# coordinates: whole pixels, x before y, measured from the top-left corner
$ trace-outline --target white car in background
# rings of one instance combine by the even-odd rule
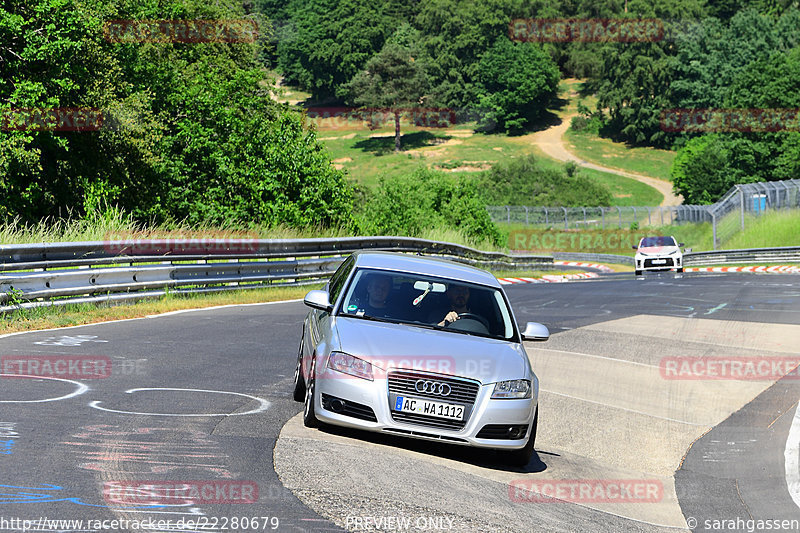
[[[678,272],[684,272],[682,245],[683,247],[685,243],[679,243],[671,236],[653,236],[649,237],[643,237],[640,241],[638,246],[632,247],[638,251],[635,255],[635,275],[640,275],[645,271],[669,271],[674,270]]]

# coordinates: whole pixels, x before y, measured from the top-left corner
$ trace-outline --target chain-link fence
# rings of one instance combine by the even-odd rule
[[[714,237],[714,249],[745,228],[747,224],[765,212],[772,210],[800,209],[800,180],[781,181],[744,184],[734,186],[715,204],[705,205],[656,206],[573,207],[509,206],[487,206],[491,219],[497,223],[521,224],[538,228],[571,229],[620,229],[650,227],[687,223],[711,223]]]

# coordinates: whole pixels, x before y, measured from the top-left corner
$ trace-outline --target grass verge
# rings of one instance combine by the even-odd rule
[[[602,166],[661,179],[670,182],[670,171],[676,152],[652,148],[630,147],[623,143],[615,142],[609,139],[603,138],[591,133],[578,132],[568,129],[565,135],[565,139],[570,151],[585,160]]]

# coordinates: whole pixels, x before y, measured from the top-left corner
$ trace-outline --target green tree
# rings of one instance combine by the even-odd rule
[[[671,170],[671,175],[675,192],[683,196],[685,204],[711,204],[729,189],[733,184],[726,173],[728,153],[717,135],[706,135],[689,140],[683,148],[678,152]]]
[[[530,43],[512,43],[507,37],[501,37],[481,57],[476,67],[476,80],[479,84],[478,95],[480,109],[490,111],[499,126],[507,131],[518,131],[541,116],[555,96],[560,76],[557,66],[538,44]]]
[[[346,96],[343,86],[364,67],[367,61],[381,49],[386,41],[403,21],[402,16],[403,11],[396,9],[401,0],[378,2],[367,0],[293,0],[287,9],[292,15],[285,32],[279,35],[278,50],[278,66],[287,81],[311,92],[314,99],[341,98]]]
[[[431,59],[431,81],[432,85],[431,100],[437,105],[452,108],[463,108],[477,105],[479,88],[474,78],[474,68],[483,53],[491,47],[499,37],[508,35],[509,22],[513,17],[522,16],[516,0],[485,0],[478,2],[471,0],[427,0],[420,3],[419,13],[412,22],[422,35],[421,42]]]
[[[395,42],[388,42],[383,49],[366,63],[364,70],[355,75],[346,88],[353,102],[359,105],[375,108],[386,108],[393,114],[395,125],[395,151],[401,151],[401,138],[400,119],[403,112],[421,104],[429,85],[425,64],[411,47]]]
[[[103,37],[103,22],[124,19],[231,19],[246,16],[241,7],[213,4],[199,0],[171,0],[159,2],[80,0],[13,0],[0,7],[0,111],[24,108],[89,107],[102,109],[107,126],[92,133],[30,130],[4,132],[0,138],[0,194],[5,198],[0,217],[6,220],[19,216],[24,222],[36,221],[46,216],[89,215],[108,206],[124,210],[142,222],[175,220],[296,225],[326,224],[349,225],[352,221],[352,198],[343,174],[334,169],[312,130],[304,124],[302,116],[271,99],[270,82],[257,60],[260,50],[258,42],[110,42]]]

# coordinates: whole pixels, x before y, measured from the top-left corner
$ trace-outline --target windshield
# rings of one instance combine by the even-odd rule
[[[366,269],[359,269],[354,276],[344,298],[339,312],[340,316],[346,316],[441,329],[455,332],[508,340],[515,339],[513,324],[507,304],[500,290],[485,286],[422,275]]]
[[[677,246],[673,237],[658,236],[660,237],[647,237],[643,238],[640,244],[640,247],[672,246]]]

